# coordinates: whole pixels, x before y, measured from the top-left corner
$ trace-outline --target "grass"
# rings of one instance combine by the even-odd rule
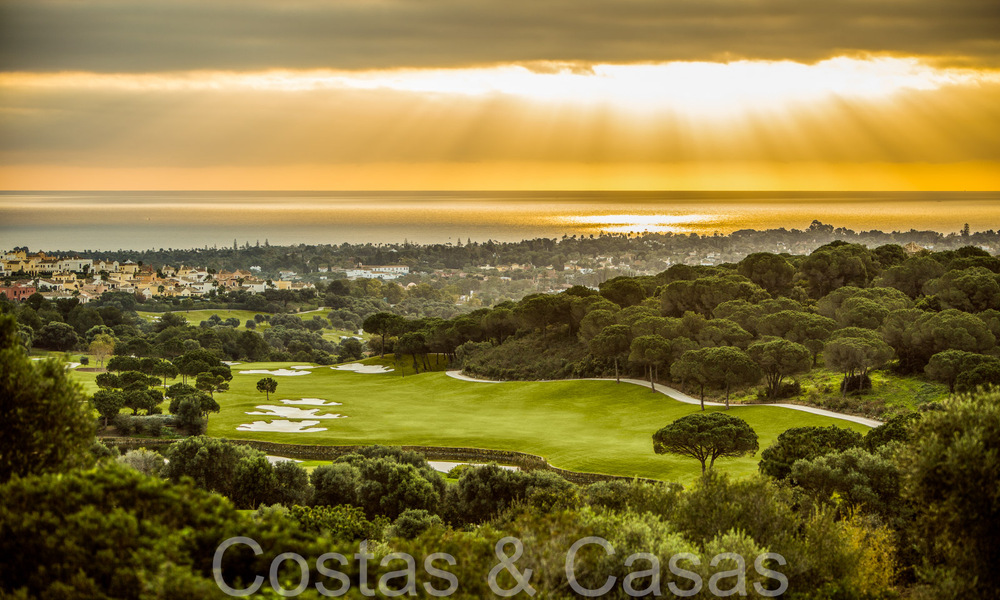
[[[543,456],[553,465],[572,470],[690,482],[701,470],[695,459],[669,455],[659,456],[653,453],[651,435],[659,428],[698,409],[634,385],[600,381],[515,382],[498,384],[463,382],[436,371],[415,375],[410,364],[402,374],[362,374],[319,367],[303,377],[276,377],[278,389],[269,402],[256,389],[256,382],[266,375],[240,375],[240,370],[288,368],[292,363],[255,363],[236,366],[230,392],[215,395],[223,411],[210,417],[208,434],[219,437],[305,444],[367,444],[472,447],[522,451]],[[273,433],[236,431],[237,425],[270,418],[246,415],[261,404],[280,404],[280,399],[321,398],[343,403],[320,411],[344,414],[349,418],[320,421],[327,431],[312,433]],[[759,433],[761,450],[771,444],[780,433],[791,427],[833,424],[865,432],[866,426],[774,406],[734,406],[729,412],[746,420]],[[721,460],[716,467],[739,476],[756,471],[759,456]],[[392,365],[392,358],[364,361]]]
[[[198,310],[178,311],[170,311],[174,313],[185,317],[191,325],[198,326],[201,322],[209,319],[213,314],[217,315],[224,321],[229,318],[236,317],[240,322],[238,329],[243,330],[247,320],[252,320],[256,314],[269,314],[248,310],[229,310],[207,309],[196,309]],[[137,314],[146,321],[155,321],[164,313],[144,312],[140,311]],[[267,322],[258,324],[258,328],[267,327]]]
[[[919,409],[920,405],[946,399],[949,394],[947,386],[917,375],[901,376],[888,371],[874,371],[869,374],[872,382],[872,389],[861,396],[850,396],[843,398],[839,388],[844,374],[821,368],[812,371],[798,378],[802,386],[802,395],[793,399],[836,410],[864,413],[879,418],[899,412]]]
[[[197,326],[203,321],[207,320],[213,315],[218,315],[222,321],[235,317],[241,322],[237,330],[246,330],[245,324],[248,320],[252,320],[256,314],[270,315],[270,313],[246,310],[197,309],[185,311],[172,311],[173,313],[184,316],[191,325]],[[355,332],[333,329],[324,329],[320,331],[323,338],[335,344],[339,342],[342,337],[357,336]],[[324,318],[329,309],[318,309],[294,313],[304,320],[309,320],[318,315]],[[152,322],[159,318],[164,313],[152,312],[140,312],[136,314],[145,320]],[[270,326],[266,321],[257,324],[257,330],[265,329]],[[367,333],[360,336],[366,339],[370,337]]]

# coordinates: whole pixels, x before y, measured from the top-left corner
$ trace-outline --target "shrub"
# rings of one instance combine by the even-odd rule
[[[398,516],[386,533],[386,538],[400,538],[411,539],[417,537],[425,531],[433,527],[443,527],[444,523],[440,517],[425,510],[421,509],[407,509]]]
[[[629,511],[637,513],[651,513],[664,516],[675,504],[683,487],[675,483],[646,482],[637,480],[612,480],[588,485],[584,490],[584,497],[587,503],[596,508],[617,511]]]
[[[872,389],[872,383],[870,378],[867,374],[844,377],[840,384],[839,388],[842,394],[848,393],[857,394],[863,393]]]
[[[326,505],[357,504],[357,489],[359,477],[357,470],[349,464],[336,463],[331,465],[325,465],[317,467],[310,476],[310,481],[314,489],[313,504],[317,506]]]
[[[279,461],[273,467],[274,474],[277,481],[277,487],[275,493],[274,501],[287,506],[297,505],[306,506],[312,502],[314,492],[309,480],[309,473],[297,463],[293,461]]]
[[[100,460],[108,458],[116,458],[120,456],[120,452],[116,446],[109,447],[97,439],[95,438],[92,442],[89,449],[94,458],[99,461]]]
[[[312,532],[316,534],[327,535],[335,539],[350,540],[381,539],[386,523],[384,518],[371,521],[366,518],[364,510],[359,507],[344,505],[335,506],[317,506],[311,507],[293,506],[289,509],[289,513],[300,525],[304,531]]]
[[[118,414],[112,421],[113,425],[120,435],[125,436],[131,436],[136,432],[137,426],[136,421],[132,416],[128,415]]]
[[[163,426],[162,420],[154,418],[155,419],[144,419],[142,425],[142,429],[144,433],[152,437],[161,437]]]
[[[860,445],[862,441],[862,435],[852,430],[831,425],[827,427],[806,427],[792,428],[780,434],[775,442],[761,453],[759,468],[762,473],[778,479],[783,479],[789,476],[795,461],[804,459],[809,460],[834,452],[841,451]]]
[[[159,476],[165,464],[164,457],[157,453],[143,448],[132,450],[117,458],[118,463],[129,467],[145,475],[154,476]]]

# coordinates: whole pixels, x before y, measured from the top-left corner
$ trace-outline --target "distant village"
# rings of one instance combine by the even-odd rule
[[[0,286],[0,293],[13,301],[22,301],[37,292],[47,299],[77,298],[80,303],[86,303],[109,291],[132,293],[145,299],[157,298],[187,298],[240,290],[261,294],[269,289],[286,290],[302,290],[316,287],[312,282],[298,280],[296,272],[280,271],[277,279],[260,277],[260,267],[252,267],[248,270],[219,271],[199,266],[163,266],[159,268],[131,261],[124,262],[97,260],[72,256],[52,256],[44,252],[32,253],[22,250],[3,252],[0,262],[0,278],[16,278],[8,285]],[[343,273],[349,279],[375,279],[392,280],[408,274],[410,269],[404,265],[360,265]]]
[[[31,252],[23,246],[0,252],[0,293],[17,302],[37,292],[48,299],[77,298],[82,304],[99,298],[106,292],[128,292],[140,299],[170,304],[240,291],[261,295],[269,290],[309,290],[340,279],[397,283],[405,291],[416,290],[416,297],[433,298],[453,306],[487,306],[506,300],[518,300],[528,294],[558,292],[577,285],[593,288],[616,276],[655,275],[676,264],[711,266],[736,263],[755,251],[803,256],[836,239],[872,247],[897,243],[909,256],[924,251],[945,251],[971,245],[993,254],[1000,253],[1000,235],[997,231],[971,232],[967,225],[959,235],[925,231],[893,232],[855,232],[814,221],[807,230],[737,231],[727,235],[715,235],[629,234],[526,240],[517,243],[475,242],[440,245],[386,244],[289,246],[249,245],[218,248],[129,251]]]

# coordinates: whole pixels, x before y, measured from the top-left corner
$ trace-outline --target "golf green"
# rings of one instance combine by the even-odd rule
[[[273,376],[279,385],[269,401],[256,388],[256,382],[268,374],[240,374],[248,370],[286,370],[300,363],[254,363],[234,366],[230,391],[215,395],[223,410],[210,416],[208,434],[217,437],[303,444],[366,444],[471,447],[520,451],[542,456],[555,466],[576,471],[645,477],[686,482],[697,476],[701,465],[693,458],[654,454],[651,437],[655,431],[676,419],[698,411],[699,407],[685,404],[636,385],[611,381],[567,381],[484,383],[460,381],[439,371],[414,374],[409,366],[404,378],[397,371],[378,374],[341,371],[326,367],[311,368],[306,376]],[[773,406],[752,405],[732,407],[729,412],[746,420],[759,435],[761,450],[771,444],[781,432],[792,427],[836,425],[864,432],[868,427],[846,421]],[[306,433],[241,431],[237,427],[257,421],[283,420],[287,417],[246,414],[263,411],[258,405],[286,406],[281,400],[297,400],[315,398],[342,403],[338,406],[287,405],[307,410],[319,407],[318,414],[341,414],[347,418],[327,419],[291,419],[319,421],[310,427],[326,430]],[[715,468],[738,475],[756,472],[758,456],[720,460]],[[366,364],[392,365],[392,361],[366,360]]]

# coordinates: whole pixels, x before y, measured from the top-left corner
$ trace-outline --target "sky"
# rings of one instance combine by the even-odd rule
[[[510,189],[683,190],[999,190],[1000,175],[1000,4],[994,0],[544,0],[0,0],[0,189],[389,190]]]

